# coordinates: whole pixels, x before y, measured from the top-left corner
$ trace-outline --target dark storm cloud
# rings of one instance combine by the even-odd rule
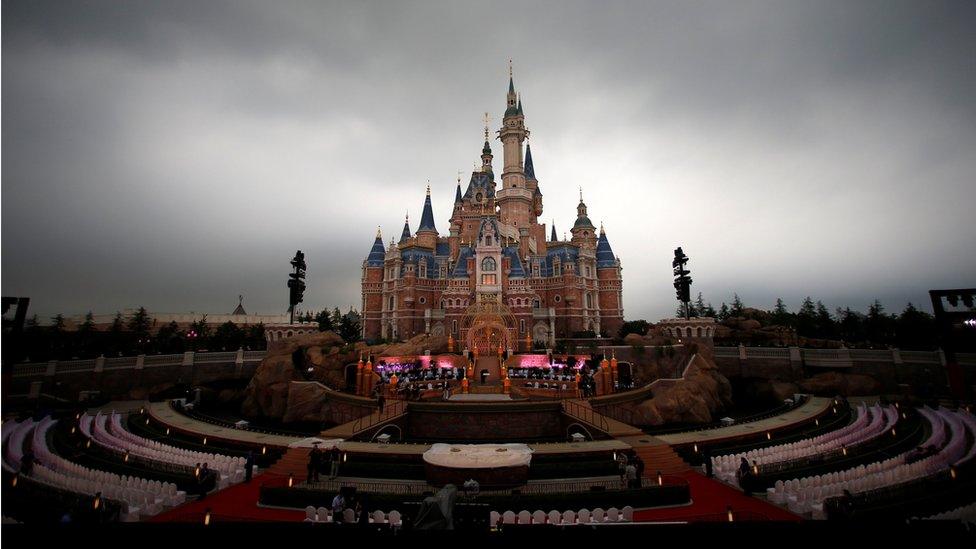
[[[416,226],[428,178],[432,184],[436,225],[446,234],[457,169],[470,171],[480,152],[481,114],[488,110],[495,128],[503,106],[508,57],[514,58],[546,209],[561,234],[572,225],[580,185],[594,221],[604,220],[611,243],[624,264],[626,316],[657,319],[673,311],[669,264],[672,247],[683,245],[691,257],[697,291],[716,304],[737,291],[747,303],[768,307],[780,295],[794,306],[808,293],[832,305],[863,306],[877,296],[895,310],[934,287],[972,285],[976,264],[972,204],[976,203],[976,49],[974,8],[967,2],[641,2],[515,3],[35,2],[3,3],[3,294],[30,295],[37,313],[100,311],[143,305],[158,311],[230,311],[241,292],[250,311],[284,310],[284,272],[295,249],[305,250],[310,267],[307,305],[358,305],[360,265],[380,224],[387,241],[401,230],[406,209]]]

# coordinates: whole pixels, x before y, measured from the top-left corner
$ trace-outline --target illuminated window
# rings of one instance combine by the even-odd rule
[[[493,257],[485,257],[482,263],[482,271],[496,271],[496,263]]]
[[[491,285],[497,284],[496,274],[482,274],[482,284],[486,284]]]

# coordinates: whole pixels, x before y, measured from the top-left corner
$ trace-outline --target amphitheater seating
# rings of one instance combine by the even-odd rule
[[[126,477],[81,466],[53,453],[47,445],[47,435],[57,421],[49,417],[34,425],[31,421],[31,429],[18,430],[11,435],[8,451],[14,455],[17,450],[15,444],[25,432],[32,430],[31,447],[37,461],[32,470],[32,479],[55,488],[90,496],[100,492],[104,498],[122,503],[123,520],[129,521],[136,520],[141,516],[151,516],[166,508],[185,502],[185,493],[176,490],[176,486],[170,483],[163,483],[142,478]]]
[[[869,408],[861,404],[855,412],[855,419],[845,427],[811,438],[785,444],[765,447],[741,453],[715,456],[712,459],[713,470],[718,478],[732,484],[737,484],[736,474],[742,458],[757,467],[815,456],[822,456],[838,452],[845,448],[858,446],[869,442],[881,436],[898,422],[898,410],[893,406],[884,407],[877,405]]]
[[[211,468],[219,473],[219,487],[223,488],[231,484],[242,481],[244,477],[244,458],[192,451],[167,445],[141,437],[125,429],[122,424],[121,415],[116,413],[105,415],[99,413],[94,416],[84,415],[80,421],[81,431],[101,446],[121,452],[136,455],[155,462],[183,468],[192,471],[197,463],[208,463]]]
[[[824,500],[842,495],[845,490],[852,494],[860,494],[912,482],[934,474],[962,461],[967,454],[967,422],[964,418],[971,415],[965,412],[954,412],[943,408],[936,411],[921,409],[920,414],[928,420],[932,428],[923,445],[939,448],[937,453],[916,461],[907,460],[913,452],[906,452],[891,458],[844,470],[776,483],[767,493],[772,502],[788,506],[791,511],[798,513],[812,513],[814,518],[824,518]]]
[[[952,510],[930,516],[924,518],[924,520],[959,520],[965,523],[972,524],[976,524],[976,503],[956,508]]]

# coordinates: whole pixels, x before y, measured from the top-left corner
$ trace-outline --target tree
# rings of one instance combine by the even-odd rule
[[[342,320],[342,315],[338,307],[334,307],[333,311],[332,311],[330,320],[332,325],[334,329],[340,327]]]
[[[122,316],[121,312],[117,312],[116,317],[114,318],[109,330],[112,334],[120,334],[123,330],[124,325]]]
[[[891,340],[893,335],[893,329],[895,322],[890,316],[884,314],[884,308],[879,300],[875,299],[873,303],[869,306],[868,314],[864,324],[865,335],[869,343],[877,345],[885,343]]]
[[[328,309],[324,309],[315,316],[315,320],[318,324],[318,328],[320,332],[335,330],[335,327],[332,322]]]
[[[729,318],[730,314],[730,310],[728,305],[723,301],[718,312],[717,317],[721,322]]]
[[[151,322],[148,313],[144,307],[139,307],[139,309],[133,314],[128,323],[128,329],[136,335],[136,337],[141,338],[148,335]]]
[[[234,322],[228,321],[219,326],[215,331],[212,340],[214,346],[219,347],[223,350],[234,350],[243,346],[244,333]]]
[[[95,326],[93,314],[90,310],[85,316],[84,320],[78,327],[76,334],[76,345],[77,349],[80,354],[87,355],[92,349],[94,345],[95,333]]]
[[[183,347],[180,338],[179,325],[174,321],[171,322],[161,327],[156,334],[157,348],[165,352],[181,351]]]
[[[814,336],[816,331],[816,310],[813,301],[808,295],[802,303],[800,308],[796,316],[796,330],[799,335],[810,337]]]
[[[742,316],[745,308],[743,303],[737,294],[738,293],[734,293],[734,297],[733,302],[731,308],[729,312],[730,316],[734,317],[738,317]]]
[[[717,316],[716,311],[710,301],[700,312],[701,316],[706,317],[711,317],[713,318]]]
[[[642,336],[646,335],[650,327],[650,323],[645,320],[637,320],[633,321],[628,321],[623,323],[619,332],[619,336],[622,340],[627,335],[632,333],[637,334]]]
[[[699,292],[694,303],[693,316],[703,316],[706,306],[703,299],[701,291]]]
[[[777,298],[775,306],[771,316],[771,322],[776,325],[790,327],[793,323],[791,314],[788,310],[782,298]]]
[[[906,308],[897,319],[896,326],[896,341],[899,348],[918,350],[925,350],[937,348],[937,333],[933,316],[916,308],[910,301]]]
[[[836,325],[828,310],[821,300],[816,301],[816,330],[818,337],[825,338],[835,338],[837,333]]]
[[[837,316],[839,320],[839,329],[841,338],[848,342],[854,342],[863,341],[864,337],[863,314],[853,311],[848,307],[842,310],[838,308],[837,312]]]
[[[257,349],[266,348],[267,342],[265,335],[265,328],[262,322],[258,324],[250,326],[247,331],[246,342],[247,347]]]
[[[339,334],[345,342],[351,342],[358,341],[360,337],[360,328],[359,315],[350,310],[350,312],[341,317],[339,325]]]

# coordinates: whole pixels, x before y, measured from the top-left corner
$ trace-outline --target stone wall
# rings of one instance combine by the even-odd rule
[[[408,439],[427,441],[449,440],[454,441],[494,439],[499,441],[510,440],[531,440],[551,438],[565,439],[565,429],[568,424],[563,418],[560,404],[556,402],[520,405],[508,403],[502,405],[482,404],[423,405],[411,403],[407,417],[406,426]]]

